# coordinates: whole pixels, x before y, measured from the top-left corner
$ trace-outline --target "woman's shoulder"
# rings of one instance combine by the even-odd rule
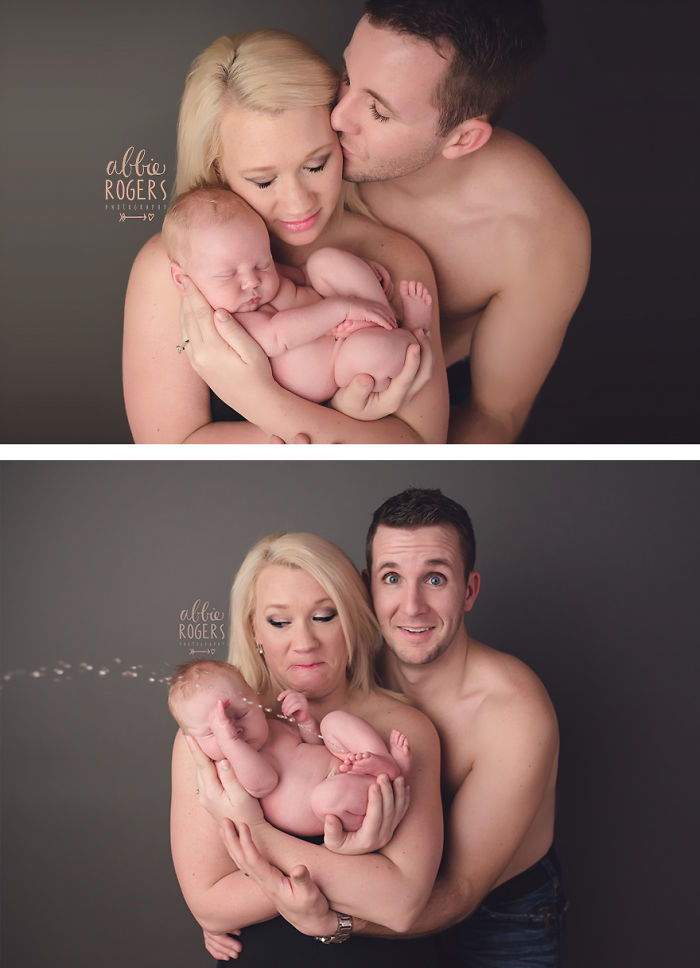
[[[423,712],[402,699],[396,697],[385,691],[377,691],[370,692],[367,698],[367,705],[372,709],[372,715],[367,717],[372,719],[376,728],[379,722],[390,731],[395,728],[414,737],[421,735],[427,741],[437,740],[437,733],[431,721]]]
[[[134,260],[132,272],[139,269],[143,269],[151,271],[157,266],[165,266],[169,265],[169,259],[163,242],[161,233],[157,233],[146,241],[137,254]]]
[[[364,258],[375,260],[379,262],[400,260],[405,261],[427,260],[425,253],[415,242],[408,237],[358,213],[345,211],[343,216],[342,231],[344,238],[344,247],[353,249]]]

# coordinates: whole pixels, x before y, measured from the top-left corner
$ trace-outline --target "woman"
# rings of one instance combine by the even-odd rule
[[[424,715],[375,685],[373,664],[381,640],[365,587],[350,560],[334,545],[315,535],[291,534],[264,538],[249,552],[237,575],[232,591],[230,661],[237,665],[264,705],[272,707],[281,689],[291,688],[304,692],[316,717],[339,707],[367,719],[386,741],[393,727],[407,735],[413,754],[408,811],[395,832],[367,833],[373,819],[355,834],[344,836],[337,822],[326,823],[326,840],[335,850],[290,836],[266,823],[257,802],[242,792],[232,805],[213,773],[213,765],[193,743],[192,757],[181,732],[176,737],[173,756],[172,846],[175,869],[186,901],[217,951],[223,955],[224,933],[241,929],[245,965],[271,965],[283,958],[285,965],[320,963],[327,957],[348,959],[348,963],[386,964],[387,946],[410,964],[428,964],[429,942],[392,942],[354,936],[344,945],[323,946],[292,929],[253,882],[236,869],[220,836],[219,826],[225,817],[248,824],[257,847],[269,861],[287,871],[304,864],[328,898],[334,911],[382,924],[398,931],[406,930],[427,901],[438,867],[442,844],[442,815],[439,788],[439,748],[436,732]],[[355,854],[351,851],[379,846],[379,852]],[[239,943],[229,938],[227,951],[234,955]],[[371,813],[377,815],[377,791]],[[375,835],[382,843],[367,844]]]
[[[198,184],[223,184],[242,196],[263,218],[271,234],[275,261],[298,268],[319,246],[335,246],[385,266],[393,279],[418,279],[434,296],[430,340],[421,342],[421,368],[413,382],[419,363],[418,347],[409,347],[404,371],[383,394],[372,394],[363,375],[334,397],[334,409],[304,401],[275,383],[263,351],[226,312],[216,315],[191,283],[182,303],[170,277],[169,263],[159,235],[149,241],[136,258],[130,278],[125,306],[124,387],[127,413],[135,442],[267,443],[273,435],[288,442],[305,433],[313,442],[445,442],[448,405],[444,363],[441,350],[435,279],[426,256],[413,242],[360,215],[342,209],[342,152],[329,120],[339,78],[331,66],[298,38],[274,30],[219,38],[196,59],[187,80],[179,118],[177,194]],[[423,385],[432,349],[433,366],[428,381]],[[250,423],[236,422],[235,409]]]

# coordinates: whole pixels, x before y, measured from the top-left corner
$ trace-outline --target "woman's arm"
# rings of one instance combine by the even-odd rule
[[[324,848],[300,841],[276,829],[264,821],[249,824],[255,846],[275,867],[287,872],[301,865],[306,867],[333,909],[382,924],[394,931],[405,932],[426,905],[437,871],[442,847],[442,811],[439,790],[439,745],[433,725],[417,710],[391,703],[391,723],[409,738],[414,754],[411,776],[411,801],[407,814],[391,840],[381,852],[354,856],[333,854]]]
[[[222,842],[218,824],[199,803],[197,797],[197,771],[182,734],[178,732],[174,743],[172,765],[171,846],[175,871],[185,900],[193,915],[202,927],[214,933],[223,933],[271,918],[277,914],[276,909],[257,886],[237,870]]]

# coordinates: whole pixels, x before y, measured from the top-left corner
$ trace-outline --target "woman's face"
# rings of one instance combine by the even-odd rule
[[[280,689],[291,689],[302,692],[310,699],[327,698],[337,691],[340,699],[346,688],[347,649],[342,627],[335,605],[315,579],[302,569],[278,565],[266,565],[260,573],[255,586],[256,601],[253,616],[253,628],[256,642],[262,645],[265,661],[275,686]]]
[[[231,189],[247,201],[262,217],[271,233],[286,244],[297,246],[310,244],[320,236],[337,206],[342,177],[342,154],[336,134],[331,128],[328,108],[321,106],[286,110],[275,116],[233,105],[224,112],[220,128],[222,146],[221,173]]]

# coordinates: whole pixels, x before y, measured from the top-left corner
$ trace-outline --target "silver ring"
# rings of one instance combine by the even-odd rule
[[[186,346],[190,341],[189,339],[185,339],[183,343],[176,346],[177,351],[179,354],[183,352]]]

